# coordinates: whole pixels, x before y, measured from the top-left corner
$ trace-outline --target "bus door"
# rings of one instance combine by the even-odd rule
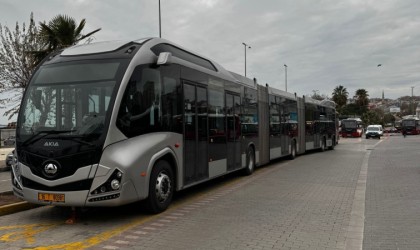
[[[271,95],[269,97],[269,112],[270,116],[269,120],[270,124],[269,129],[270,138],[269,142],[270,154],[270,160],[272,160],[281,157],[282,153],[281,147],[282,137],[281,132],[282,134],[281,127],[281,115],[283,108],[279,103],[278,97]]]
[[[314,140],[314,148],[320,148],[322,144],[321,145],[322,135],[321,133],[322,129],[322,125],[323,125],[320,121],[316,120],[318,121],[314,121],[314,132],[313,136]]]
[[[288,154],[289,152],[289,147],[291,139],[290,136],[289,131],[289,127],[288,118],[289,114],[286,114],[284,108],[282,104],[280,107],[280,118],[281,142],[281,155],[283,156]]]
[[[207,89],[196,85],[184,82],[183,88],[184,92],[184,183],[189,184],[200,180],[207,179],[209,175],[208,170],[208,162],[207,158],[208,152],[208,124],[207,111],[208,107],[207,100]]]
[[[226,106],[227,128],[227,170],[230,171],[241,167],[241,144],[240,140],[241,136],[239,116],[240,114],[240,99],[239,95],[229,94],[231,93],[226,93]]]

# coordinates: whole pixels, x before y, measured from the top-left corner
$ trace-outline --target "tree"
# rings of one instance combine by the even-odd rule
[[[31,51],[37,51],[42,47],[38,35],[37,37],[38,32],[33,17],[33,13],[31,12],[29,24],[27,27],[24,22],[21,27],[17,22],[14,31],[0,24],[0,34],[1,38],[0,53],[0,108],[4,109],[8,108],[8,110],[3,114],[10,119],[18,113],[23,92],[27,85],[36,65],[36,61]]]
[[[93,31],[85,35],[82,34],[82,30],[83,30],[86,23],[86,19],[82,19],[77,26],[75,19],[65,15],[57,15],[47,24],[44,22],[40,22],[40,31],[39,33],[44,47],[43,50],[37,51],[36,55],[39,62],[44,58],[50,53],[56,50],[62,49],[76,44],[82,40],[91,37],[95,33],[101,30],[100,28]]]
[[[346,105],[341,108],[341,111],[340,115],[351,116],[356,116],[354,115],[360,116],[360,112],[359,108],[356,104],[352,103],[347,105]]]
[[[320,95],[318,92],[318,90],[314,90],[312,91],[313,93],[310,97],[313,99],[322,101],[323,100],[328,100],[329,98],[328,96],[324,94]]]
[[[368,104],[369,104],[368,93],[365,89],[357,89],[354,97],[356,105],[359,107],[359,113],[360,115],[366,112]]]
[[[0,108],[4,109],[9,108],[4,114],[10,119],[19,112],[20,104],[23,93],[35,68],[47,55],[53,51],[74,45],[84,39],[88,38],[101,29],[97,29],[85,35],[81,33],[86,23],[85,18],[76,26],[75,20],[67,16],[59,15],[52,19],[48,24],[40,23],[41,28],[38,29],[33,18],[33,14],[31,13],[29,25],[27,27],[24,22],[21,28],[17,22],[15,29],[11,30],[7,27],[0,25],[0,37],[1,41],[0,50]]]
[[[383,121],[384,125],[389,124],[394,124],[396,119],[395,119],[394,115],[390,114],[392,113],[388,113],[384,115]]]
[[[364,113],[363,112],[362,118],[361,118],[363,122],[367,127],[367,125],[378,124],[382,124],[382,120],[379,114],[375,111],[370,110]]]
[[[369,96],[367,91],[364,89],[357,89],[354,97],[356,100],[356,104],[360,106],[367,106],[369,102],[368,96]]]
[[[403,116],[410,114],[410,105],[406,102],[402,102],[400,106],[401,114]]]
[[[312,99],[319,100],[323,100],[322,96],[319,94],[318,95],[318,90],[313,90],[312,92],[314,93],[310,96]]]
[[[346,88],[341,85],[338,85],[333,91],[332,95],[332,99],[337,105],[337,110],[341,115],[342,109],[345,105],[346,105],[348,97],[348,92]]]

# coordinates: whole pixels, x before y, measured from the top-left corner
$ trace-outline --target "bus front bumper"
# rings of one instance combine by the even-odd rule
[[[64,192],[58,191],[49,191],[35,190],[27,188],[20,190],[14,186],[13,189],[14,195],[31,203],[43,205],[63,206],[82,207],[96,207],[100,206],[107,207],[118,206],[133,202],[139,199],[134,195],[135,193],[134,187],[131,182],[126,182],[120,190],[103,194],[91,195],[88,190]]]

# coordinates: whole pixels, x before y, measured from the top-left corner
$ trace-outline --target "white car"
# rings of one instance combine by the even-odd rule
[[[383,130],[382,125],[369,125],[366,130],[365,132],[365,136],[367,140],[368,139],[372,137],[376,137],[376,138],[380,139],[381,136],[383,136]]]

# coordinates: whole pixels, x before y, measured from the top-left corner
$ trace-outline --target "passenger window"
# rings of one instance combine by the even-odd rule
[[[132,137],[151,132],[162,131],[172,131],[177,129],[173,127],[174,119],[179,119],[179,114],[177,102],[179,77],[179,70],[171,70],[178,66],[166,66],[158,69],[149,67],[148,65],[143,65],[137,67],[134,71],[127,86],[121,103],[117,121],[117,127],[128,137]]]
[[[161,88],[160,73],[158,70],[149,68],[144,66],[138,66],[134,71],[126,89],[120,108],[117,121],[117,126],[126,136],[130,137],[157,130],[160,117],[160,104]]]

